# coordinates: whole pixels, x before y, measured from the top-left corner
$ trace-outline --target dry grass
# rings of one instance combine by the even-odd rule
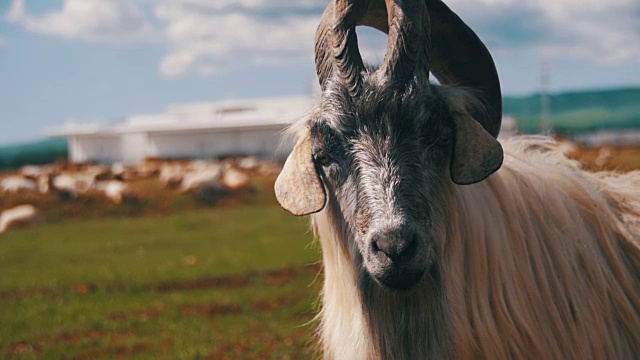
[[[586,168],[592,171],[601,171],[605,170],[609,171],[626,172],[636,170],[640,170],[640,147],[628,146],[619,147],[607,146],[611,152],[610,159],[602,163],[597,162],[598,156],[602,154],[604,148],[584,148],[580,150],[578,159],[584,164]]]

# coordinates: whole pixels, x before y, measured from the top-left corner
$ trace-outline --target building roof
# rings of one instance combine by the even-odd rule
[[[243,99],[208,102],[169,105],[165,113],[155,114],[132,115],[123,120],[109,124],[91,123],[69,123],[57,128],[49,129],[46,134],[51,137],[85,136],[104,137],[115,137],[125,133],[172,133],[230,129],[269,127],[281,127],[289,124],[303,116],[313,105],[315,99],[311,96],[297,96],[293,97],[280,97],[256,99]],[[516,132],[517,124],[513,118],[505,116],[502,122],[502,135],[508,135]]]
[[[82,136],[117,136],[122,133],[139,132],[177,132],[201,130],[249,128],[275,126],[284,126],[298,119],[312,107],[314,98],[308,96],[289,97],[237,100],[227,100],[212,102],[170,105],[165,113],[128,116],[125,120],[109,124],[87,124],[69,123],[57,128],[49,129],[47,135],[53,137]]]

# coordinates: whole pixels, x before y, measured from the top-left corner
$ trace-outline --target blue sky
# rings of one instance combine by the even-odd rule
[[[313,61],[313,40],[315,29],[327,0],[84,0],[1,0],[0,8],[0,145],[43,137],[43,129],[70,122],[114,121],[129,114],[161,112],[168,104],[228,98],[307,94],[316,82]],[[551,87],[553,91],[640,85],[640,0],[448,0],[448,4],[480,35],[494,55],[506,95],[530,94],[539,88],[538,66],[542,58],[550,59]],[[360,29],[362,54],[372,63],[383,59],[386,42],[383,34]]]

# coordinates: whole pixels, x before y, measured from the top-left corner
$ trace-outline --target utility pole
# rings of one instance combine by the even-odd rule
[[[549,90],[550,90],[550,73],[549,58],[543,57],[540,63],[540,99],[541,103],[540,126],[540,130],[544,133],[549,135],[552,131],[552,125]]]

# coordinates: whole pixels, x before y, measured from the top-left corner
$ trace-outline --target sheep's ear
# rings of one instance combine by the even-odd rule
[[[476,121],[465,112],[454,116],[455,132],[455,144],[450,166],[450,172],[453,182],[459,185],[465,185],[477,183],[485,179],[499,169],[503,161],[503,151],[499,142],[492,136]]]
[[[298,141],[289,157],[286,161],[282,171],[276,181],[275,186],[275,191],[276,197],[282,207],[286,210],[297,216],[307,215],[321,211],[324,207],[326,202],[326,195],[324,187],[318,174],[313,159],[311,141],[310,135],[307,135]]]

